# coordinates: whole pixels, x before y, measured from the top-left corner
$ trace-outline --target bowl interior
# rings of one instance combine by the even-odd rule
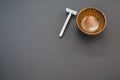
[[[78,13],[76,20],[78,28],[83,32],[89,35],[96,35],[100,33],[104,30],[106,24],[106,20],[105,16],[102,11],[99,10],[95,8],[86,8],[84,9],[79,12]]]

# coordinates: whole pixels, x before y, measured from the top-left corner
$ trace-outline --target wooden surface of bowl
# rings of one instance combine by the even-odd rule
[[[98,9],[90,7],[88,8],[84,8],[83,10],[79,11],[77,16],[76,21],[78,28],[84,33],[90,35],[96,35],[102,32],[104,29],[106,25],[106,18],[103,12]]]

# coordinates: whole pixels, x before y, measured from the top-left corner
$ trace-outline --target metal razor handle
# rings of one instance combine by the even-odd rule
[[[73,9],[66,8],[66,12],[68,12],[69,13],[67,18],[59,34],[60,39],[62,37],[64,33],[68,23],[72,15],[73,13],[73,15],[77,15],[77,11],[71,10]]]

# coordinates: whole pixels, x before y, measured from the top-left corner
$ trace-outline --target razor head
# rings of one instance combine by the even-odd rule
[[[66,7],[66,12],[73,14],[73,15],[77,15],[77,11],[67,8]]]

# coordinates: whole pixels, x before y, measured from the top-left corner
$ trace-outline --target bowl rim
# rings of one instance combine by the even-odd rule
[[[101,33],[106,27],[107,22],[106,17],[102,10],[99,9],[95,7],[86,7],[84,8],[78,12],[76,19],[77,26],[79,29],[80,30],[84,33],[88,35],[97,35]],[[82,29],[80,25],[79,27],[78,18],[79,14],[82,14],[80,13],[87,9],[91,9],[90,8],[94,9],[100,12],[103,16],[105,20],[105,23],[103,27],[100,31],[93,33],[87,32]]]

